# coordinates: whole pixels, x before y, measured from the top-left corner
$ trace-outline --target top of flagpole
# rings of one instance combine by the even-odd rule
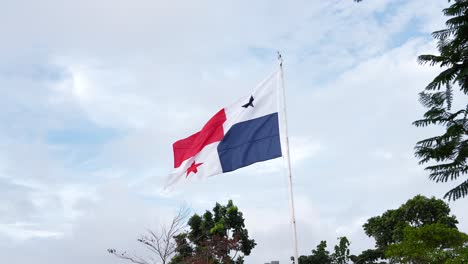
[[[277,52],[278,56],[278,59],[280,67],[282,67],[283,63],[283,59],[281,54],[278,50]]]

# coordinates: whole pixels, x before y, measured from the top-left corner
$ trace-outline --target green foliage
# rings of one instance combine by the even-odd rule
[[[370,218],[363,226],[367,235],[373,237],[376,241],[376,248],[384,252],[389,245],[396,243],[401,242],[403,238],[403,231],[407,226],[418,227],[438,223],[450,228],[456,228],[457,221],[454,215],[450,215],[450,207],[442,200],[433,198],[429,198],[419,195],[417,195],[398,208],[393,210],[388,210],[380,216]]]
[[[420,103],[428,109],[423,118],[414,122],[414,126],[421,127],[435,125],[444,127],[445,132],[441,135],[418,141],[415,148],[415,154],[420,160],[420,164],[433,163],[425,168],[430,172],[429,178],[437,182],[444,182],[457,180],[468,172],[467,158],[468,154],[468,122],[467,118],[468,110],[468,104],[459,110],[452,110],[454,95],[453,89],[457,88],[466,96],[468,92],[468,0],[455,0],[451,6],[443,10],[444,15],[450,17],[446,22],[447,29],[432,32],[433,37],[438,40],[437,47],[440,55],[420,55],[417,60],[422,64],[437,65],[443,68],[442,72],[432,80],[420,94]],[[468,195],[468,178],[456,187],[446,193],[445,198],[456,200]]]
[[[331,263],[334,264],[347,264],[350,258],[350,252],[349,247],[350,243],[348,239],[345,237],[339,237],[338,240],[339,240],[339,244],[334,246],[334,252],[331,256]]]
[[[370,249],[363,251],[360,255],[356,256],[357,255],[351,255],[350,258],[353,262],[355,264],[383,264],[387,263],[379,260],[384,258],[384,254],[381,250],[375,249]]]
[[[334,251],[331,255],[327,248],[327,241],[321,241],[317,247],[311,251],[312,254],[308,256],[303,255],[299,257],[299,264],[345,264],[349,262],[350,252],[349,248],[350,242],[346,237],[338,237],[339,242],[337,246],[335,244]],[[290,260],[293,260],[292,256]]]
[[[326,241],[322,241],[317,245],[316,249],[312,249],[312,254],[308,256],[304,256],[304,255],[299,257],[299,264],[331,264],[331,257],[329,251],[326,250],[327,245]]]
[[[354,264],[412,263],[419,264],[463,264],[468,263],[468,235],[458,231],[456,226],[458,222],[454,216],[450,214],[450,208],[443,200],[417,195],[396,209],[388,210],[381,215],[369,219],[363,226],[366,234],[376,239],[376,248],[366,250],[358,255],[349,255],[349,242],[341,237],[339,245],[335,246],[335,252],[331,256],[331,262],[323,263],[348,263],[338,256],[343,256],[343,251]],[[302,262],[306,264],[314,262]]]
[[[411,227],[409,226],[404,229],[404,237],[402,241],[398,243],[389,246],[385,254],[391,261],[402,263],[468,263],[468,235],[458,231],[456,228],[451,228],[441,224],[432,224],[420,227]]]
[[[329,251],[326,250],[327,245],[326,241],[321,241],[320,243],[315,250],[312,250],[312,255],[308,258],[312,261],[308,262],[311,264],[316,263],[324,263],[324,264],[332,262],[331,261],[331,257],[330,259]]]
[[[248,232],[245,227],[243,215],[230,199],[226,206],[220,205],[218,202],[212,211],[207,211],[201,216],[195,214],[189,219],[188,223],[190,230],[175,237],[177,246],[175,257],[171,260],[171,264],[210,264],[233,263],[239,264],[243,263],[244,256],[249,255],[256,244],[254,240],[249,238]]]

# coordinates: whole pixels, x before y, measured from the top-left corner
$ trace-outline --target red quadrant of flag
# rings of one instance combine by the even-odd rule
[[[184,161],[194,156],[198,153],[207,145],[216,142],[221,141],[224,136],[223,124],[226,120],[226,116],[224,108],[217,113],[203,126],[202,130],[184,139],[178,141],[173,144],[174,158],[174,168],[178,168],[182,163]]]

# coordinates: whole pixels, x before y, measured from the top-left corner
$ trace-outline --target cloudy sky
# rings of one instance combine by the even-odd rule
[[[255,264],[277,259],[285,264],[292,252],[286,175],[281,158],[177,188],[171,195],[160,192],[165,176],[173,167],[171,143],[195,132],[217,111],[242,96],[277,67],[276,50],[282,51],[285,61],[285,72],[300,255],[307,253],[321,240],[328,240],[331,249],[339,236],[349,236],[354,254],[373,246],[373,240],[366,237],[361,227],[365,220],[397,206],[417,194],[440,197],[453,185],[428,182],[426,174],[413,156],[414,143],[419,139],[437,133],[438,129],[419,129],[410,124],[424,113],[416,95],[439,70],[417,65],[416,55],[434,51],[435,45],[429,34],[443,26],[442,8],[448,4],[446,0],[368,0],[356,5],[352,0],[299,1],[210,1],[108,0],[54,1],[0,0],[0,260],[8,264],[33,263],[44,264],[81,263],[98,264],[125,263],[107,254],[106,248],[113,247],[145,255],[135,240],[147,228],[156,228],[172,216],[180,205],[185,204],[198,213],[213,207],[215,202],[232,199],[244,213],[247,227],[258,244],[246,261]],[[450,204],[463,232],[468,232],[468,213],[465,200]]]

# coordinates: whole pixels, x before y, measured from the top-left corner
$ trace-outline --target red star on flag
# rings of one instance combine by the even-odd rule
[[[192,171],[195,175],[198,172],[197,167],[198,167],[204,163],[195,163],[195,162],[194,160],[188,169],[187,169],[186,173],[186,177],[188,177],[188,176]]]

